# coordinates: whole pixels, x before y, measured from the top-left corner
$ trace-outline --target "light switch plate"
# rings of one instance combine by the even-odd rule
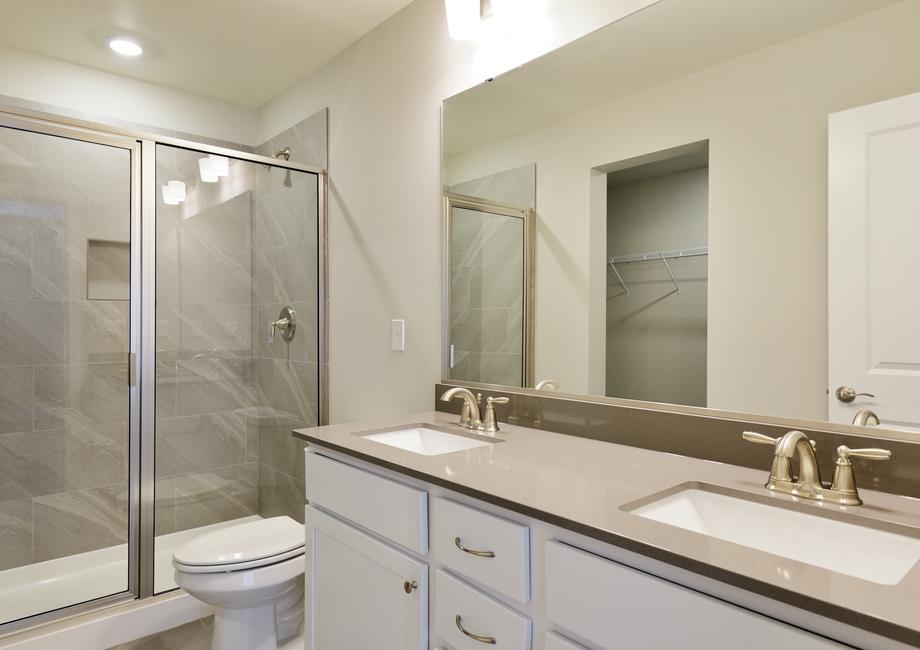
[[[401,319],[393,319],[391,322],[391,347],[393,351],[401,352],[405,352],[405,320]]]

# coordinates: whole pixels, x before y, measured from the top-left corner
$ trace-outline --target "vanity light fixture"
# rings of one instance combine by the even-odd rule
[[[114,37],[109,39],[108,44],[113,51],[121,55],[129,57],[135,57],[140,55],[143,53],[143,49],[139,43],[131,39],[122,37]]]
[[[162,194],[165,205],[178,205],[186,199],[186,186],[184,182],[176,180],[172,180],[162,187]]]
[[[198,159],[200,177],[202,182],[209,183],[217,182],[219,179],[218,169],[213,160],[209,157],[208,157]]]
[[[454,40],[467,41],[476,39],[480,35],[481,20],[491,14],[491,0],[445,0],[445,5],[449,36]]]

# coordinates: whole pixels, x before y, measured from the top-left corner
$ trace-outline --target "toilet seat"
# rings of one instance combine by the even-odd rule
[[[255,568],[282,562],[304,554],[305,534],[303,526],[288,517],[284,516],[258,520],[221,529],[194,539],[176,550],[173,557],[174,568],[185,573],[221,573]]]

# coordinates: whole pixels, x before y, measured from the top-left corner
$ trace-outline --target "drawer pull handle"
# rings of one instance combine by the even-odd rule
[[[478,557],[491,558],[496,557],[494,552],[491,551],[477,550],[467,548],[462,545],[460,537],[455,537],[454,542],[455,546],[460,550],[464,552]]]
[[[406,594],[412,594],[410,593],[418,588],[418,582],[415,580],[410,581],[406,580],[408,581],[404,581],[403,587]]]
[[[473,633],[464,628],[461,617],[458,613],[455,618],[456,625],[463,634],[472,639],[481,643],[493,645],[497,643],[495,637],[479,635]]]

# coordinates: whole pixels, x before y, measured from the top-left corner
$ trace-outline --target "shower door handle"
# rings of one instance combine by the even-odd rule
[[[133,387],[137,386],[137,355],[133,352],[129,352],[128,357],[128,383],[129,387]]]

